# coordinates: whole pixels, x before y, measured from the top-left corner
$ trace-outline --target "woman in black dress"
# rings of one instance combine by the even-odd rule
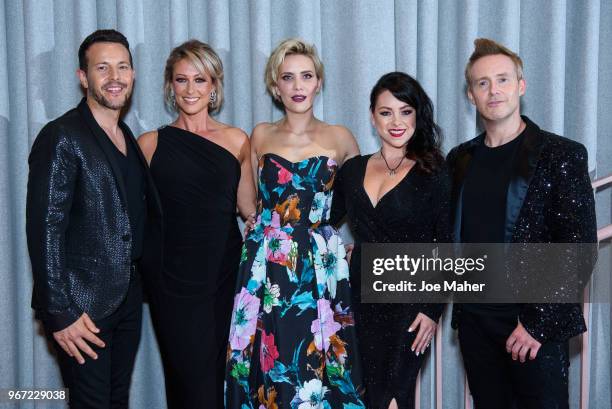
[[[440,149],[440,130],[434,121],[432,103],[417,81],[404,73],[394,72],[382,76],[372,90],[370,100],[371,120],[381,139],[381,150],[373,154],[356,157],[346,162],[339,172],[333,204],[332,223],[338,223],[346,213],[356,242],[350,261],[350,278],[354,296],[359,297],[360,291],[361,266],[360,243],[410,243],[451,242],[449,219],[450,186]],[[362,356],[366,394],[369,402],[368,409],[413,408],[416,379],[442,310],[442,304],[360,304],[357,298],[354,302],[360,349]]]
[[[150,277],[148,288],[152,315],[164,366],[168,408],[222,408],[225,356],[236,276],[241,253],[242,239],[236,219],[236,207],[244,218],[255,212],[255,191],[250,160],[250,146],[248,136],[241,130],[221,123],[211,118],[210,113],[219,110],[223,96],[223,74],[221,61],[212,48],[196,39],[175,47],[167,61],[165,71],[165,91],[167,102],[178,111],[178,117],[172,124],[140,136],[139,143],[149,163],[162,203],[164,231],[163,271],[160,277]]]

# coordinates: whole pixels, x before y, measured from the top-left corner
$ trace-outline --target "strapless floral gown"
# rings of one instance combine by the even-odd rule
[[[257,221],[255,227],[247,236],[243,247],[230,328],[226,375],[226,408],[267,409],[289,408],[294,409],[333,408],[350,409],[363,408],[360,370],[350,292],[348,269],[344,247],[337,231],[328,224],[332,199],[332,187],[337,170],[337,162],[324,156],[312,157],[299,162],[291,162],[275,154],[264,154],[259,163],[259,185]]]

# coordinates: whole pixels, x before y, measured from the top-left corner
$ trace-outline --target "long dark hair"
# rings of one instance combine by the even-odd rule
[[[434,120],[434,111],[432,102],[419,83],[413,78],[404,72],[392,72],[384,75],[377,81],[370,94],[370,109],[373,114],[377,100],[380,94],[387,90],[397,99],[413,107],[416,112],[416,129],[406,146],[406,157],[416,162],[417,168],[427,173],[431,173],[437,170],[442,164],[444,160],[441,150],[442,131]]]

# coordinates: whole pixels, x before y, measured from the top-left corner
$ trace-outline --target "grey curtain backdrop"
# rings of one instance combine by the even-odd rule
[[[314,0],[0,0],[0,388],[21,387],[58,388],[61,384],[58,370],[30,309],[31,275],[25,239],[25,209],[27,158],[32,142],[43,125],[76,105],[82,95],[75,75],[78,46],[86,35],[98,28],[116,28],[125,34],[131,42],[137,76],[134,95],[126,120],[136,135],[172,121],[162,102],[162,75],[164,62],[172,47],[192,37],[208,42],[218,51],[225,65],[226,103],[218,118],[250,132],[256,123],[282,117],[265,91],[263,73],[267,56],[280,40],[296,35],[316,44],[325,63],[326,81],[314,111],[321,120],[347,126],[355,135],[363,153],[372,153],[380,146],[368,117],[368,94],[380,74],[399,69],[416,76],[434,101],[438,120],[445,133],[444,151],[478,134],[476,110],[466,100],[463,69],[477,36],[491,37],[518,51],[524,60],[527,89],[522,111],[544,128],[585,144],[593,177],[612,173],[612,2],[608,0]],[[590,329],[586,363],[580,359],[581,338],[573,339],[570,374],[571,408],[580,408],[581,366],[585,363],[589,408],[610,408],[610,305],[593,303],[588,320]],[[421,408],[462,408],[464,404],[464,376],[455,333],[450,329],[448,308],[442,322],[442,401],[436,404],[435,383],[436,370],[435,353],[431,355],[421,375]],[[144,328],[134,376],[131,401],[134,408],[165,408],[162,369],[146,306]],[[597,193],[599,227],[610,223],[612,188]],[[610,245],[605,244],[600,257],[609,264]],[[41,403],[23,403],[14,407],[44,407]]]

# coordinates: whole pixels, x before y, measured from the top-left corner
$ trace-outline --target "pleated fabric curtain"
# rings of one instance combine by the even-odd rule
[[[225,66],[226,102],[219,119],[250,132],[256,123],[279,119],[282,115],[266,92],[262,76],[268,54],[283,38],[297,36],[316,44],[325,65],[325,85],[314,109],[319,119],[351,128],[364,154],[376,151],[380,145],[369,120],[369,91],[380,75],[397,69],[417,77],[435,103],[437,121],[443,127],[445,151],[479,133],[477,114],[466,98],[463,70],[476,37],[491,37],[519,53],[524,60],[527,88],[522,111],[543,128],[583,143],[589,151],[589,168],[594,178],[612,173],[612,2],[605,0],[133,0],[4,0],[0,1],[0,383],[0,387],[60,387],[59,372],[30,309],[31,273],[25,239],[25,204],[28,152],[41,126],[76,105],[82,95],[75,75],[78,46],[84,37],[98,28],[117,28],[130,40],[137,74],[134,95],[126,120],[136,135],[172,121],[173,117],[164,107],[162,93],[164,62],[173,46],[193,37],[209,43],[217,50]],[[581,338],[573,339],[570,373],[570,407],[610,408],[610,304],[592,304],[589,313],[588,351],[581,356]],[[450,307],[442,320],[441,352],[431,354],[422,372],[419,397],[421,408],[462,408],[467,403],[464,374],[455,332],[450,329]],[[146,306],[144,328],[134,376],[131,401],[134,408],[165,408],[162,369]],[[612,195],[609,189],[596,193],[599,226],[610,224]],[[609,271],[611,258],[609,243],[602,246],[600,261]],[[36,403],[22,403],[20,407],[35,408]]]

